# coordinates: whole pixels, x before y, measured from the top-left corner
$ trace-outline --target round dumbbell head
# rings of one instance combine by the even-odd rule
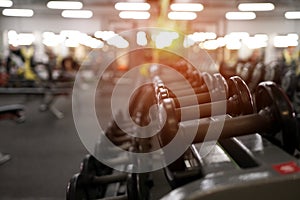
[[[96,199],[103,198],[105,193],[106,187],[97,186],[97,187],[87,183],[91,182],[90,181],[91,176],[82,176],[84,175],[77,173],[79,174],[75,174],[70,180],[67,187],[66,198],[67,200],[82,199]]]
[[[85,156],[81,163],[80,168],[80,173],[82,174],[97,175],[97,176],[110,174],[112,171],[113,170],[109,167],[100,162],[93,156],[89,154]]]
[[[214,90],[218,92],[218,97],[219,95],[220,100],[223,100],[227,98],[228,94],[228,86],[227,82],[223,76],[219,73],[215,73],[214,75],[213,73],[213,77],[214,81],[213,82],[215,90],[214,88]],[[218,100],[217,98],[216,100]]]
[[[161,133],[165,135],[164,136],[159,138],[163,138],[164,140],[165,141],[161,141],[162,145],[162,146],[167,144],[168,142],[172,140],[176,133],[178,129],[178,121],[177,116],[175,112],[175,106],[174,101],[170,98],[166,98],[168,99],[163,99],[161,103],[159,105],[159,116],[160,124],[164,127],[161,127]]]
[[[214,88],[214,80],[212,76],[213,75],[208,74],[210,73],[204,72],[202,73],[202,77],[206,86],[208,90],[208,91],[212,91]]]
[[[237,62],[236,69],[236,74],[239,75],[240,75],[244,66],[244,63],[239,62],[238,64]]]
[[[129,177],[127,181],[127,193],[128,199],[132,199],[145,200],[149,199],[150,195],[150,189],[153,185],[153,183],[150,179],[149,174],[145,173],[133,173],[128,175]]]
[[[192,86],[193,86],[195,87],[203,85],[203,81],[202,77],[197,70],[193,70],[191,73],[192,81],[193,79]]]
[[[255,97],[257,109],[261,112],[266,109],[270,109],[273,116],[268,116],[273,122],[274,120],[273,127],[274,130],[273,135],[275,138],[276,133],[281,132],[282,136],[280,140],[282,146],[287,152],[292,153],[294,152],[295,148],[300,149],[300,141],[299,134],[297,130],[297,121],[295,115],[294,110],[288,98],[285,94],[282,89],[277,86],[274,82],[267,81],[260,83],[255,92]]]
[[[236,97],[236,102],[239,104],[236,106],[237,110],[236,115],[245,115],[254,113],[254,105],[251,93],[250,92],[248,87],[244,81],[238,76],[232,76],[228,81],[228,94],[229,98],[235,99]]]

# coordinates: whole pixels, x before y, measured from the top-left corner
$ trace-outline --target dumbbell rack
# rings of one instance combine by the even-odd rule
[[[251,135],[236,137],[220,141],[218,145],[204,158],[200,157],[198,153],[202,143],[198,143],[191,146],[193,157],[197,159],[201,164],[200,166],[203,174],[203,177],[172,191],[163,197],[164,200],[179,199],[203,199],[207,200],[214,199],[278,199],[298,199],[300,195],[298,187],[300,183],[300,164],[299,160],[283,151],[258,134],[251,134]]]
[[[300,181],[300,161],[293,154],[294,147],[299,149],[299,144],[292,146],[292,150],[286,146],[290,144],[299,143],[299,133],[293,130],[293,114],[286,110],[280,114],[290,118],[290,124],[292,128],[288,129],[281,124],[269,133],[267,129],[262,131],[236,135],[235,132],[244,132],[240,130],[227,130],[230,134],[218,140],[218,138],[203,142],[200,140],[193,142],[182,156],[176,161],[163,169],[165,182],[168,182],[172,191],[157,186],[162,181],[162,177],[158,177],[139,183],[133,181],[137,179],[127,179],[127,193],[128,193],[128,185],[134,186],[135,191],[137,187],[143,190],[147,190],[147,193],[139,193],[147,196],[138,196],[131,198],[123,192],[121,197],[116,191],[120,190],[124,191],[124,180],[109,186],[106,189],[106,196],[117,196],[111,199],[152,199],[152,193],[159,190],[163,190],[161,197],[164,199],[241,199],[251,199],[264,197],[266,199],[297,199],[300,195],[300,191],[298,188]],[[145,121],[148,115],[147,109],[152,105],[147,105],[137,104],[137,102],[144,102],[145,99],[155,99],[157,104],[160,104],[169,98],[170,93],[160,84],[165,82],[164,75],[159,71],[149,70],[152,72],[151,77],[153,81],[153,91],[133,98],[133,107],[137,105],[133,112],[133,116],[139,116],[138,122]],[[253,103],[245,101],[245,95],[247,100],[252,98],[249,90],[242,85],[238,85],[234,92],[243,91],[237,103],[233,101],[236,105],[240,106],[242,111],[238,112],[234,109],[225,115],[225,119],[231,119],[236,120],[238,116],[254,113],[253,118],[260,113],[260,110],[267,112],[262,109],[265,105],[260,100],[259,93],[256,94],[256,109],[252,109]],[[189,69],[189,74],[182,74],[194,87],[200,87],[208,89],[212,88],[219,92],[229,92],[219,90],[231,90],[225,87],[228,82],[224,83],[224,87],[219,87],[223,80],[216,78],[220,76],[206,74],[205,84],[200,74],[198,77],[194,70]],[[279,104],[279,100],[283,101],[285,99],[273,83],[260,84],[260,89],[266,87],[276,88],[273,100],[276,101],[275,107],[280,106],[279,110],[285,109],[285,104]],[[289,140],[295,138],[296,142],[287,143],[286,139],[280,144],[276,138],[278,134],[273,133],[274,130],[285,137],[290,137]],[[112,134],[111,140],[118,139],[115,133],[120,133],[112,121],[111,130],[105,134]],[[206,116],[205,118],[195,119],[205,123],[209,123],[216,120],[219,116]],[[156,141],[160,141],[159,145],[163,146],[164,142],[162,138],[164,137],[166,128],[163,128],[161,132],[156,137]],[[124,148],[129,148],[136,145],[139,146],[139,141],[134,139],[134,143],[130,142],[128,147],[121,146]],[[207,148],[208,155],[202,156],[200,152],[206,151]],[[185,123],[177,119],[176,126]],[[116,140],[119,146],[125,143]],[[247,103],[247,109],[241,107]],[[150,191],[150,186],[153,181],[153,187]],[[121,161],[126,168],[126,162]],[[289,135],[289,130],[294,133]],[[234,97],[233,93],[228,97]],[[105,150],[100,148],[100,152]],[[176,83],[176,80],[170,80]],[[186,95],[185,91],[181,93]],[[234,78],[235,81],[240,79]],[[242,106],[239,103],[243,102]]]
[[[167,178],[174,190],[164,197],[164,199],[225,199],[225,194],[233,197],[237,196],[244,199],[247,192],[251,191],[255,192],[256,185],[264,185],[262,188],[270,188],[270,190],[262,192],[260,198],[265,196],[272,195],[272,188],[281,187],[285,188],[284,184],[288,184],[289,181],[293,181],[295,185],[299,184],[300,179],[300,161],[291,155],[293,151],[288,150],[286,147],[285,151],[277,146],[284,147],[279,144],[275,145],[274,138],[276,134],[272,135],[265,134],[266,138],[254,132],[252,134],[224,139],[220,139],[216,146],[212,147],[215,143],[209,144],[210,142],[192,144],[188,151],[182,156],[181,161],[185,166],[178,170],[179,163],[175,163],[175,168],[172,164],[164,169]],[[297,199],[299,192],[295,187],[289,187],[274,199],[283,199],[282,194],[293,199]],[[272,101],[286,101],[287,98],[280,96],[282,95],[273,83],[266,83],[265,85],[261,84],[260,88],[264,86],[276,88],[277,91],[273,90]],[[168,98],[165,90],[161,89],[163,81],[159,83],[156,76],[154,80],[159,103],[163,98]],[[233,190],[235,191],[244,187],[249,187],[239,193],[231,193],[231,188],[238,188]],[[280,131],[283,136],[291,133],[285,130],[284,126],[289,126],[285,124]],[[258,110],[262,108],[264,103],[255,101]],[[199,151],[205,152],[206,147],[209,154],[204,157],[200,155]],[[276,109],[282,109],[286,106],[282,104],[275,105]],[[299,133],[296,133],[298,138],[293,138],[299,142]],[[293,114],[291,114],[291,121],[295,121]],[[298,132],[290,127],[290,132]],[[207,118],[201,120],[215,121]],[[227,118],[233,118],[229,114]],[[260,96],[256,99],[262,100]],[[271,139],[272,143],[266,139]],[[278,180],[283,181],[278,184]],[[261,188],[262,187],[258,187],[258,192]],[[294,140],[291,136],[290,140]],[[236,131],[233,128],[232,132]]]

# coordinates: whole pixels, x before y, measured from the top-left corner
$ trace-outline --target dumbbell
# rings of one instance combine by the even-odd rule
[[[173,98],[167,98],[162,100],[160,107],[164,109],[166,113],[166,119],[165,123],[163,127],[163,132],[171,132],[168,130],[174,130],[174,127],[177,131],[177,124],[182,121],[192,120],[196,118],[202,118],[206,117],[211,116],[211,108],[214,107],[221,108],[216,110],[214,114],[219,115],[225,114],[223,109],[220,106],[227,105],[227,113],[234,115],[232,116],[250,114],[254,112],[253,105],[253,100],[249,90],[245,82],[239,77],[235,76],[236,77],[232,77],[228,80],[229,88],[228,95],[229,93],[229,99],[225,101],[220,101],[209,103],[196,105],[192,105],[187,107],[176,108]],[[195,116],[195,110],[199,110],[199,116]],[[181,119],[181,113],[183,113],[182,117],[186,117]]]
[[[203,85],[203,81],[202,74],[198,74],[200,73],[197,71],[191,71],[189,75],[183,76],[184,80],[179,80],[176,78],[171,78],[166,75],[167,76],[159,76],[160,78],[164,83],[172,85],[174,87],[178,87],[178,89],[183,88],[183,87],[179,85],[181,85],[187,82],[193,87],[198,87],[202,85]]]
[[[282,64],[277,61],[274,61],[265,66],[264,81],[272,81],[278,84],[282,83],[281,82],[281,79],[285,68]]]
[[[216,126],[221,123],[225,123],[219,138],[227,138],[255,133],[263,133],[270,137],[275,138],[275,135],[282,131],[282,136],[281,147],[286,151],[291,154],[294,152],[295,148],[300,149],[299,144],[300,139],[297,129],[295,114],[291,104],[284,92],[273,82],[261,82],[257,88],[255,94],[255,100],[258,113],[241,116],[225,119],[225,121],[205,121],[197,119],[200,124],[197,128],[197,132],[193,142],[202,142],[206,135],[209,126]],[[167,120],[164,126],[163,131],[160,135],[163,146],[164,145],[168,144],[173,138],[177,130],[185,131],[184,126],[179,125],[185,122],[174,123],[174,121],[178,122],[175,110],[167,108]],[[164,101],[166,105],[173,105],[169,98],[162,101]],[[220,139],[218,138],[210,138],[213,139]]]
[[[195,90],[194,93],[207,92],[208,90],[207,85],[213,85],[213,78],[210,74],[206,73],[202,73],[201,75],[201,80],[203,81],[197,81],[197,84],[195,84],[191,83],[186,80],[182,80],[178,81],[179,80],[174,80],[171,82],[167,81],[161,77],[154,77],[154,81],[155,85],[159,87],[161,83],[162,84],[163,84],[165,88],[169,88],[178,92],[178,93],[182,93],[180,92],[184,93],[179,95],[185,95],[189,93],[184,92],[191,88]],[[198,75],[199,76],[200,78],[200,75]]]
[[[262,63],[257,63],[254,68],[249,82],[248,85],[249,88],[251,92],[254,92],[256,87],[260,83],[263,78],[264,74],[263,75],[264,69],[264,64]]]
[[[98,161],[93,155],[89,154],[87,154],[82,161],[80,165],[80,172],[81,174],[92,175],[96,175],[98,176],[111,174],[112,172],[112,168]]]
[[[248,62],[244,64],[239,63],[237,67],[237,75],[238,75],[247,83],[248,83],[251,77],[251,76],[253,69],[253,65],[249,62]]]
[[[214,95],[213,101],[214,100],[215,101],[220,100],[216,97],[222,97],[227,94],[228,88],[227,83],[225,79],[219,74],[214,74],[212,77],[209,73],[204,73],[203,78],[204,79],[206,84],[204,84],[200,87],[194,89],[196,90],[192,90],[189,88],[187,88],[183,90],[179,90],[179,91],[175,89],[176,93],[176,95],[171,91],[166,88],[165,84],[161,81],[153,80],[157,83],[154,83],[155,87],[155,92],[158,98],[158,99],[170,97],[175,98],[175,102],[178,107],[178,102],[182,102],[182,104],[188,104],[190,103],[185,101],[191,98],[187,97],[188,96],[192,95],[197,97],[198,101],[198,103],[207,103],[211,101],[211,96],[215,92],[219,92],[219,95]],[[175,88],[169,87],[173,90]]]
[[[281,81],[281,86],[291,100],[293,99],[294,93],[297,87],[298,78],[294,69],[290,69],[282,76]]]
[[[227,109],[226,113],[227,113],[233,116],[249,114],[254,112],[253,107],[253,101],[250,92],[247,87],[244,81],[237,77],[233,77],[229,79],[229,100],[218,101],[210,103],[191,105],[184,107],[178,108],[174,108],[169,107],[172,105],[164,105],[169,102],[174,106],[174,101],[172,98],[162,103],[164,107],[170,109],[174,109],[176,118],[180,121],[185,121],[194,119],[195,115],[193,114],[197,109],[199,112],[199,118],[202,118],[211,116],[213,107],[222,109],[216,109],[214,115],[220,115],[225,114],[223,109],[221,107],[225,105]],[[185,119],[180,117],[183,112]],[[169,109],[166,114],[169,115]]]
[[[168,83],[164,81],[159,77],[160,78],[155,77],[154,79],[157,78],[157,79],[153,81],[154,83],[154,87],[157,88],[164,88],[168,90],[170,90],[171,89],[180,93],[183,92],[182,96],[183,95],[187,95],[184,92],[189,89],[193,89],[193,91],[194,93],[207,92],[208,90],[205,84],[197,85],[192,85],[188,82],[184,81],[180,81],[171,83]],[[171,91],[170,94],[170,95],[174,95]]]
[[[244,65],[244,63],[238,62],[235,68],[235,72],[237,72],[234,74],[239,75],[240,75],[243,69]]]
[[[95,199],[100,199],[104,197],[107,186],[111,183],[122,182],[126,181],[128,178],[128,174],[126,173],[121,173],[109,175],[97,176],[92,176],[78,173],[73,176],[68,184],[67,191],[67,195],[66,199],[69,200]]]
[[[114,174],[109,175],[97,176],[90,176],[83,174],[79,173],[74,175],[68,183],[66,199],[69,200],[95,199],[99,199],[108,200],[106,199],[115,200],[135,199],[138,200],[148,200],[150,195],[149,196],[150,188],[153,184],[151,179],[150,181],[148,174],[144,173],[138,173],[140,174],[132,173],[133,174],[123,172],[119,172]],[[117,196],[111,197],[104,197],[106,189],[109,184],[117,183],[121,183],[126,181],[126,189],[125,194],[121,194]]]
[[[211,102],[212,100],[215,101],[224,100],[224,97],[228,99],[228,85],[226,81],[222,75],[218,74],[214,74],[212,80],[210,88],[211,92],[204,92],[185,96],[181,96],[173,98],[176,108],[181,107],[188,106],[192,104],[194,102],[194,98],[196,98],[198,104],[202,104]],[[161,89],[160,91],[164,97],[170,97],[169,95],[164,93],[168,93],[168,91]],[[212,99],[211,95],[214,95]]]
[[[190,85],[193,86],[198,86],[202,85],[203,81],[202,77],[196,69],[189,67],[185,66],[187,67],[181,67],[175,68],[175,70],[182,74],[182,75],[186,81],[189,81]],[[150,67],[150,73],[152,77],[158,76],[166,83],[172,84],[174,83],[178,83],[178,82],[177,78],[172,77],[172,73],[170,76],[170,71],[163,67],[159,67],[156,65],[154,65]],[[181,82],[183,81],[178,81]]]

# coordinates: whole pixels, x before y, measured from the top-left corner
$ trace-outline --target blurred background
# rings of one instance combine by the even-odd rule
[[[142,51],[136,54],[126,54],[131,46],[171,49],[176,47],[172,41],[178,39],[183,49],[190,54],[195,62],[203,62],[199,52],[205,50],[216,65],[202,67],[201,71],[219,72],[226,78],[235,75],[242,76],[253,93],[259,82],[266,80],[274,81],[282,86],[298,113],[300,109],[300,100],[298,96],[299,57],[300,11],[300,1],[296,0],[167,0],[90,0],[70,1],[28,0],[0,0],[0,107],[11,106],[18,111],[22,111],[17,120],[6,120],[16,118],[5,115],[0,122],[0,199],[64,199],[69,178],[79,170],[81,159],[88,153],[78,137],[72,114],[72,87],[79,68],[82,83],[80,87],[83,91],[88,88],[88,83],[97,79],[99,70],[108,59],[118,58],[102,75],[103,84],[99,95],[105,101],[109,99],[111,91],[118,78],[140,62],[155,61],[156,57]],[[153,37],[144,27],[158,27],[166,30]],[[169,41],[159,42],[159,34],[165,34]],[[131,33],[126,35],[126,31]]]

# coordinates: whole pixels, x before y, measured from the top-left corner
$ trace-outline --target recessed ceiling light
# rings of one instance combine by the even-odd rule
[[[34,14],[33,10],[29,9],[4,9],[2,12],[3,15],[6,16],[21,17],[32,17]]]
[[[285,18],[288,19],[300,19],[300,11],[287,11],[289,12],[285,12]]]
[[[169,12],[168,14],[168,18],[172,20],[193,20],[197,18],[197,14],[193,12]]]
[[[148,19],[150,18],[150,14],[149,12],[135,11],[123,11],[119,13],[119,17],[123,19]]]
[[[253,12],[227,12],[225,16],[227,18],[225,19],[232,20],[251,20],[256,18],[256,14]]]
[[[62,11],[61,15],[63,16],[61,17],[70,18],[91,18],[93,16],[93,12],[89,10],[65,10],[63,11]]]
[[[170,7],[172,11],[192,11],[197,12],[198,10],[198,12],[203,10],[203,8],[204,8],[202,4],[198,3],[172,3]]]
[[[50,1],[47,3],[47,7],[51,9],[81,9],[83,6],[84,5],[80,2],[76,1]]]
[[[10,0],[0,0],[0,7],[11,7],[13,4],[14,3]]]
[[[121,10],[134,11],[132,10],[141,11],[146,11],[150,9],[151,8],[150,4],[146,3],[138,3],[124,2],[120,2],[115,4],[115,9],[117,10]]]
[[[238,9],[241,11],[269,11],[274,10],[275,7],[274,4],[270,3],[242,3],[238,5]]]

